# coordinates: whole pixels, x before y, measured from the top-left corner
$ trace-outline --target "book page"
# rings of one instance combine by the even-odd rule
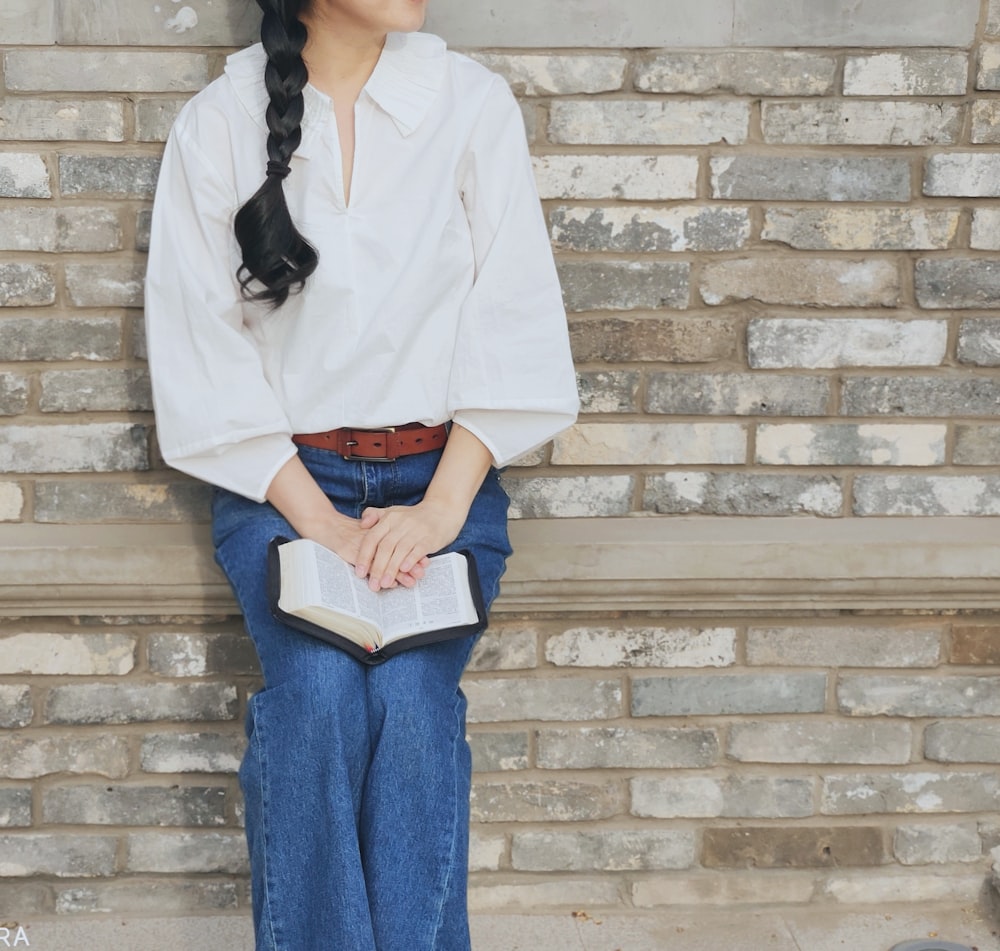
[[[380,593],[384,642],[388,642],[409,634],[454,627],[474,623],[478,617],[468,584],[468,562],[462,554],[450,553],[431,559],[424,577],[411,590],[402,587],[386,590]]]

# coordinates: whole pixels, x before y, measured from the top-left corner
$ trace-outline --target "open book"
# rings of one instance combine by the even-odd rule
[[[365,662],[378,663],[405,649],[478,632],[485,624],[485,611],[471,552],[453,552],[431,557],[424,577],[412,588],[397,587],[372,593],[366,580],[356,578],[353,567],[327,548],[307,539],[292,540],[274,538],[269,545],[268,592],[272,613],[284,623],[329,642]]]

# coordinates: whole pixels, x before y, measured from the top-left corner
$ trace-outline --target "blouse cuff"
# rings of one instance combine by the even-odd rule
[[[577,406],[576,400],[567,400],[565,406],[554,404],[546,410],[519,411],[512,409],[478,409],[461,410],[454,413],[453,421],[468,430],[480,440],[492,454],[494,467],[502,468],[514,462],[517,458],[546,443],[571,425],[576,420]]]

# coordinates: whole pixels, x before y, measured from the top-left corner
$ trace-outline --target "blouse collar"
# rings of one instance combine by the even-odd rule
[[[446,66],[446,43],[437,36],[423,33],[390,33],[374,70],[362,91],[392,118],[400,133],[406,137],[418,128],[443,84]],[[266,130],[265,112],[269,101],[264,80],[266,57],[262,45],[258,43],[229,56],[226,61],[225,72],[243,106],[258,124]],[[311,156],[317,138],[332,112],[332,100],[310,84],[304,88],[304,112],[301,143],[295,154],[307,158]]]

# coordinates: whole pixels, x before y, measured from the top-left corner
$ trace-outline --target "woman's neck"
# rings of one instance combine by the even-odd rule
[[[310,84],[333,98],[349,97],[353,102],[377,65],[386,37],[384,33],[373,32],[352,21],[336,22],[328,15],[317,14],[303,19],[308,29],[308,39],[302,54],[308,68]]]

